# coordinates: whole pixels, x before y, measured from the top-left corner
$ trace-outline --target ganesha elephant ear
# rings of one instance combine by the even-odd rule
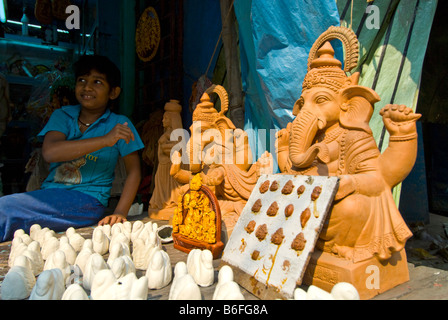
[[[293,115],[296,116],[297,116],[304,102],[304,98],[302,97],[300,97],[295,103],[293,107]]]
[[[360,86],[357,84],[359,77],[359,73],[355,73],[349,78],[352,84],[340,91],[341,96],[345,102],[356,96],[360,96],[365,98],[373,106],[377,102],[381,100],[378,94],[372,89],[364,86]]]
[[[225,116],[219,116],[215,121],[216,128],[222,133],[225,133],[225,130],[228,129],[236,129],[235,125],[234,124],[230,119]]]
[[[374,104],[380,100],[379,95],[373,90],[367,87],[356,85],[352,85],[343,89],[340,93],[342,99],[340,119],[340,123],[342,127],[349,129],[361,130],[371,134],[372,132],[369,125],[370,120],[374,110]]]

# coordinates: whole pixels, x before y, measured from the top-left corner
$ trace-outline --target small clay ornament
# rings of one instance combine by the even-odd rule
[[[269,190],[270,182],[271,181],[267,180],[266,181],[262,183],[259,189],[260,193],[263,194],[267,192]]]
[[[306,243],[306,241],[303,233],[299,233],[295,238],[291,244],[291,247],[293,250],[300,251],[304,250]]]
[[[272,217],[276,216],[279,208],[278,204],[275,200],[270,206],[267,211],[267,215],[271,217]]]
[[[250,234],[255,230],[256,222],[253,220],[249,222],[245,228],[246,231]]]
[[[306,208],[302,213],[300,218],[302,229],[305,228],[306,224],[310,218],[311,216],[311,212],[309,208]]]
[[[258,199],[254,204],[252,207],[252,211],[255,213],[261,212],[260,211],[260,210],[262,206],[262,204],[261,199]]]
[[[267,230],[267,226],[268,225],[265,224],[261,225],[257,228],[255,236],[260,240],[258,241],[263,241],[265,239],[268,232]]]
[[[294,206],[293,204],[289,204],[285,209],[285,217],[288,218],[293,214],[294,210]]]
[[[273,182],[270,187],[270,191],[273,192],[277,191],[279,186],[278,180],[277,182],[276,180],[274,181]]]
[[[292,180],[289,180],[285,185],[282,190],[282,194],[286,195],[291,194],[294,188],[294,184],[293,184]]]

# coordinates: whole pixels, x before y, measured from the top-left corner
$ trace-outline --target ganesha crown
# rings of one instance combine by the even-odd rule
[[[314,69],[309,72],[306,76],[303,82],[302,87],[304,89],[310,89],[316,86],[321,86],[326,87],[336,92],[347,85],[351,85],[351,80],[347,77],[343,71],[339,69],[334,70],[330,70],[324,67],[325,68]]]

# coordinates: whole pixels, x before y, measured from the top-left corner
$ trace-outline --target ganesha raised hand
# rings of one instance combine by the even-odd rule
[[[391,136],[390,140],[405,140],[415,138],[417,137],[415,123],[422,115],[414,113],[412,109],[405,106],[406,105],[389,104],[382,109],[381,108],[380,114],[383,118],[384,125]]]

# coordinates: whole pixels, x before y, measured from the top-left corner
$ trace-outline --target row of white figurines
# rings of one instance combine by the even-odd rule
[[[188,255],[186,263],[182,261],[175,264],[173,280],[170,256],[162,249],[161,240],[157,235],[157,223],[136,221],[132,224],[128,222],[95,227],[91,239],[85,239],[72,228],[68,229],[62,237],[58,238],[53,230],[34,225],[30,229],[29,235],[22,230],[15,231],[8,262],[10,269],[6,275],[1,286],[1,299],[6,300],[38,299],[42,300],[119,299],[148,299],[148,289],[161,289],[171,283],[169,300],[203,300],[200,288],[214,285],[214,273],[212,253],[208,250],[193,249]],[[311,285],[306,292],[298,287],[295,291],[294,300],[340,299],[349,300],[359,299],[358,291],[349,283],[338,283],[330,293]],[[218,274],[218,281],[212,299],[221,300],[244,300],[239,285],[233,281],[233,270],[228,266],[222,266]],[[145,276],[137,278],[136,269],[146,271]],[[109,253],[107,261],[102,256]],[[132,242],[132,254],[130,248]]]
[[[58,238],[53,230],[36,225],[31,226],[29,235],[22,230],[15,231],[8,262],[10,268],[1,285],[1,299],[6,300],[61,300],[98,299],[129,300],[148,299],[148,289],[162,289],[172,282],[168,299],[177,300],[199,300],[203,298],[199,287],[207,287],[214,284],[213,254],[208,250],[193,249],[188,255],[186,262],[181,261],[175,265],[173,278],[170,257],[162,247],[161,240],[157,235],[157,223],[136,221],[132,224],[128,222],[95,227],[91,239],[85,239],[73,228],[68,228],[64,235]],[[213,299],[222,300],[230,299],[239,300],[245,299],[237,283],[233,281],[233,270],[226,265],[220,269]],[[137,277],[137,270],[146,270],[145,276]],[[107,260],[102,257],[109,252]]]

